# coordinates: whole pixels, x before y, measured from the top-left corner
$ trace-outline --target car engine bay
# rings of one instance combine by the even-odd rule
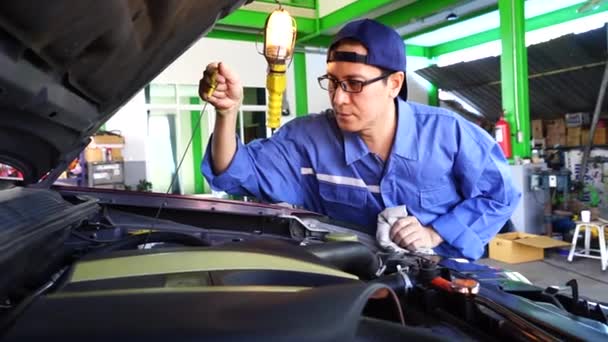
[[[240,204],[240,211],[234,203],[136,193],[118,195],[108,191],[66,189],[52,190],[15,187],[2,192],[0,211],[0,263],[4,275],[0,283],[0,339],[11,341],[46,337],[65,340],[123,338],[179,339],[204,338],[218,340],[245,338],[249,340],[395,340],[407,337],[423,340],[595,340],[608,334],[606,306],[579,295],[576,281],[571,282],[572,295],[508,279],[498,270],[474,263],[416,254],[390,254],[379,250],[373,238],[320,217],[295,213],[275,207]],[[158,204],[166,206],[159,218]]]

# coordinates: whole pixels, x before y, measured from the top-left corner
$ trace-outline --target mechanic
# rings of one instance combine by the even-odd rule
[[[294,119],[282,126],[270,139],[259,139],[243,145],[234,132],[243,93],[238,75],[225,63],[212,63],[207,66],[199,85],[199,95],[217,109],[215,127],[202,164],[202,171],[212,187],[233,194],[252,196],[267,202],[285,202],[344,221],[366,227],[368,233],[373,236],[376,230],[377,215],[386,208],[405,205],[410,215],[395,222],[390,229],[390,238],[398,245],[408,249],[431,248],[440,256],[476,259],[482,256],[485,245],[512,215],[521,195],[513,186],[508,165],[501,149],[489,134],[460,116],[446,110],[407,101],[405,44],[395,30],[373,20],[365,19],[349,23],[334,37],[327,54],[327,73],[318,78],[320,87],[328,91],[333,110]],[[206,96],[215,72],[216,88],[211,96]]]

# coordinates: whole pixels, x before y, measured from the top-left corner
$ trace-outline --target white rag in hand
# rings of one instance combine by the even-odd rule
[[[399,246],[390,239],[390,231],[395,222],[401,218],[408,217],[407,207],[404,205],[399,206],[387,208],[378,214],[377,225],[376,238],[380,246],[389,252],[400,253],[407,252],[407,250]],[[419,248],[415,252],[426,254],[435,255],[434,251],[430,248]]]
[[[403,218],[409,216],[405,205],[395,207],[387,208],[378,214],[377,219],[377,226],[376,237],[379,244],[382,248],[388,251],[397,253],[401,253],[407,251],[396,244],[390,239],[390,230],[393,225],[398,219]]]

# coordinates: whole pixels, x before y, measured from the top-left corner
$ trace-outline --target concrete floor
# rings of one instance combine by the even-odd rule
[[[534,284],[541,287],[546,287],[554,285],[563,287],[568,280],[575,279],[579,282],[579,294],[593,300],[600,301],[608,303],[608,269],[605,271],[601,271],[600,260],[585,258],[575,257],[572,263],[569,263],[566,256],[560,254],[555,251],[545,251],[545,260],[518,264],[509,264],[490,259],[480,259],[478,263],[507,270],[519,272]]]

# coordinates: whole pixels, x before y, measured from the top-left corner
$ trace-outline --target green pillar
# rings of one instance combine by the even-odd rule
[[[531,153],[530,144],[530,121],[529,104],[527,50],[525,44],[525,31],[524,0],[498,0],[500,16],[500,29],[502,45],[501,68],[502,104],[505,114],[505,119],[509,122],[511,129],[511,138],[513,157],[529,158]]]
[[[293,57],[295,85],[296,109],[296,116],[305,116],[308,112],[307,82],[306,64],[306,60],[305,53],[301,52],[296,52]]]
[[[431,84],[431,85],[428,91],[428,105],[437,107],[439,106],[438,89],[434,84]]]

